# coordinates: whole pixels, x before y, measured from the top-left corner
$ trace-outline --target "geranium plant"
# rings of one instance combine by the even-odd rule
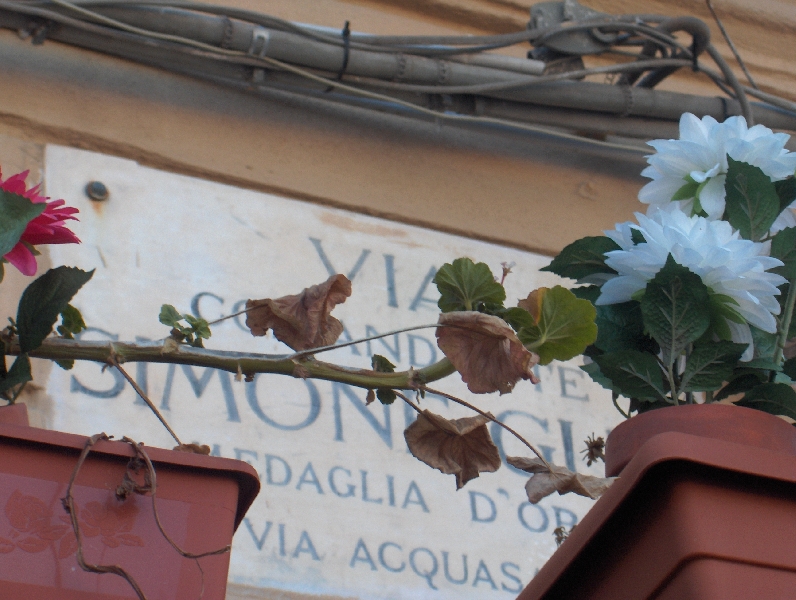
[[[597,382],[612,391],[616,406],[625,416],[664,406],[731,399],[740,405],[796,419],[796,359],[784,360],[785,343],[796,335],[793,313],[796,296],[796,223],[792,210],[796,205],[796,154],[784,149],[788,137],[759,125],[749,128],[742,117],[731,117],[723,123],[685,113],[680,120],[680,139],[649,142],[657,152],[648,157],[649,166],[641,173],[653,180],[641,189],[639,200],[650,205],[646,215],[636,213],[636,222],[621,223],[603,237],[587,237],[570,244],[545,269],[581,283],[575,294],[592,302],[597,310],[598,337],[584,353],[589,360],[582,368]],[[617,401],[620,396],[630,400],[624,409]]]

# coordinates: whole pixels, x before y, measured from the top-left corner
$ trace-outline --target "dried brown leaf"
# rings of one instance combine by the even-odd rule
[[[555,492],[562,495],[570,492],[593,499],[599,498],[612,484],[617,478],[602,478],[573,472],[565,467],[551,464],[552,472],[548,470],[547,466],[538,458],[517,457],[507,457],[507,461],[510,465],[532,474],[525,487],[530,502],[535,504],[545,497]]]
[[[337,340],[343,330],[342,322],[329,315],[335,306],[344,302],[352,293],[351,283],[343,274],[332,275],[325,283],[304,289],[300,294],[287,296],[275,299],[248,300],[246,304],[247,314],[246,324],[254,336],[264,336],[269,329],[273,330],[275,337],[296,351],[301,351],[332,344]]]
[[[497,391],[501,394],[510,393],[516,383],[521,379],[528,379],[535,383],[539,382],[532,372],[532,367],[538,362],[539,357],[525,348],[509,325],[499,317],[471,311],[442,313],[439,318],[439,324],[447,326],[437,328],[436,333],[438,345],[460,374],[472,393],[489,393]]]
[[[194,443],[189,443],[185,444],[182,444],[174,447],[173,450],[182,452],[193,453],[203,455],[210,455],[211,449],[208,445],[202,445]]]
[[[376,400],[376,394],[375,390],[371,389],[367,391],[366,400],[366,406],[370,405],[372,403]]]
[[[501,461],[498,450],[488,432],[487,425],[491,420],[481,415],[472,417],[448,420],[425,409],[412,424],[405,430],[404,435],[409,449],[416,458],[446,474],[456,475],[457,490],[461,488],[470,480],[478,477],[481,472],[494,472],[500,467]]]

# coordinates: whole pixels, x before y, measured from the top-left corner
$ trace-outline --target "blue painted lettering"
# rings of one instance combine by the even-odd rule
[[[497,512],[496,506],[493,500],[487,495],[483,493],[474,491],[469,491],[471,511],[471,520],[474,522],[480,522],[485,523],[494,522],[496,518]]]

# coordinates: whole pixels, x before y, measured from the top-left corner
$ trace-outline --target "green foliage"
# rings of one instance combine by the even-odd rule
[[[16,386],[32,380],[30,361],[26,353],[22,353],[17,357],[9,370],[0,379],[0,394],[6,395],[9,390]],[[0,357],[0,359],[4,359],[4,357]]]
[[[728,156],[728,171],[725,184],[726,204],[726,213],[727,219],[733,227],[739,231],[742,237],[755,241],[760,241],[766,235],[780,212],[780,198],[774,185],[768,176],[759,168],[743,162],[734,160]]]
[[[674,258],[670,255],[667,260],[666,264],[648,284],[641,302],[641,311],[646,329],[659,345],[661,349],[665,366],[671,365],[689,345],[701,337],[707,330],[711,322],[710,306],[708,290],[698,275],[675,262]]]
[[[75,335],[87,328],[82,315],[79,310],[69,303],[60,314],[62,323],[57,328],[58,333],[63,337],[69,339],[73,339]]]
[[[780,260],[784,263],[784,266],[771,269],[771,272],[778,274],[789,280],[796,279],[796,227],[791,227],[779,231],[773,238],[771,244],[771,256]]]
[[[604,388],[613,391],[614,387],[612,381],[602,373],[602,372],[598,363],[593,361],[580,366],[580,369],[587,373],[594,382],[600,385]]]
[[[61,266],[50,270],[30,284],[23,293],[19,303],[16,322],[19,336],[19,341],[22,352],[29,352],[40,346],[42,342],[52,331],[53,326],[60,315],[66,311],[67,315],[71,314],[67,307],[75,294],[93,275],[94,271],[86,272],[77,268]]]
[[[687,360],[680,382],[680,392],[710,391],[717,389],[732,376],[734,368],[746,348],[746,344],[740,344],[727,341],[709,342],[699,346],[695,345]]]
[[[625,397],[647,402],[667,401],[668,387],[660,364],[653,354],[632,350],[623,350],[595,357],[594,361],[598,364],[603,375],[611,381],[613,390]]]
[[[755,409],[775,415],[783,415],[796,420],[796,393],[790,385],[783,383],[764,383],[753,388],[747,392],[742,400],[736,403],[737,405]]]
[[[494,308],[501,308],[506,296],[505,291],[502,285],[495,280],[491,271],[486,263],[474,263],[470,258],[458,258],[451,263],[447,263],[440,268],[434,278],[435,283],[441,296],[437,304],[442,312],[463,311],[479,311],[486,305],[494,305]]]
[[[540,270],[552,272],[564,277],[580,281],[591,275],[600,273],[615,274],[617,272],[605,264],[605,252],[622,249],[613,240],[604,236],[582,238],[566,246],[553,260],[548,266]]]
[[[796,179],[793,175],[785,179],[774,183],[775,189],[779,198],[780,204],[780,212],[786,208],[796,200]]]
[[[525,327],[531,327],[535,325],[533,318],[527,310],[519,307],[514,307],[506,309],[506,308],[496,310],[489,313],[499,317],[506,321],[514,330],[518,332]]]
[[[792,380],[796,383],[796,356],[787,360],[783,365],[782,369],[785,374]]]
[[[518,337],[527,348],[540,355],[540,364],[545,365],[554,360],[567,360],[583,352],[586,347],[595,341],[597,334],[597,327],[594,321],[596,314],[594,307],[588,300],[579,299],[569,290],[559,285],[547,290],[543,289],[539,291],[544,293],[538,322],[529,327],[525,327],[518,332]]]
[[[371,358],[372,369],[377,372],[386,372],[391,373],[395,372],[395,365],[382,355],[374,354]],[[395,392],[389,388],[378,388],[376,391],[376,395],[380,402],[385,405],[391,404],[396,400],[397,396]]]
[[[0,229],[0,257],[11,251],[18,242],[29,222],[41,214],[46,208],[46,203],[33,203],[27,198],[4,190],[0,190]]]
[[[172,327],[171,336],[180,342],[184,342],[193,347],[203,347],[203,339],[209,339],[211,336],[211,331],[208,323],[205,319],[197,318],[190,314],[181,314],[171,305],[163,304],[159,316],[159,321],[163,324]],[[186,321],[187,325],[181,323],[182,319]]]
[[[754,372],[740,372],[736,371],[737,374],[722,388],[714,395],[714,401],[719,401],[734,395],[746,392],[766,381],[766,378],[761,378],[759,374]]]

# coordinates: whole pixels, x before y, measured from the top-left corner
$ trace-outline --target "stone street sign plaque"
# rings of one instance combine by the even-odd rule
[[[409,455],[402,433],[415,414],[402,404],[365,406],[365,391],[340,384],[263,374],[248,384],[225,372],[186,366],[137,364],[128,368],[184,440],[210,444],[214,454],[249,461],[259,472],[263,490],[235,536],[229,580],[240,584],[371,599],[432,598],[510,598],[516,595],[555,549],[554,528],[576,524],[593,503],[585,498],[552,496],[533,506],[524,497],[525,476],[504,464],[498,472],[481,476],[457,492],[454,477],[433,470]],[[550,259],[535,254],[362,215],[145,168],[130,161],[51,145],[46,152],[46,193],[80,208],[80,222],[73,226],[83,244],[50,247],[53,262],[97,271],[75,300],[89,324],[84,340],[153,340],[169,334],[157,318],[164,302],[211,320],[240,311],[247,299],[290,295],[339,271],[353,280],[353,296],[333,312],[345,324],[344,341],[437,321],[437,294],[432,279],[438,267],[462,255],[486,263],[498,274],[502,262],[516,263],[506,282],[509,301],[525,297],[532,288],[559,283],[555,276],[538,272]],[[521,432],[551,461],[600,476],[601,466],[586,467],[579,453],[588,434],[604,435],[618,420],[607,391],[592,383],[574,361],[537,368],[541,384],[519,383],[511,395],[472,396],[456,375],[438,384],[439,389],[479,404]],[[89,435],[101,431],[169,448],[174,442],[117,372],[82,362],[69,372],[54,367],[47,388],[54,401],[48,424],[51,428]],[[369,368],[371,354],[382,354],[402,369],[425,366],[441,358],[432,329],[420,329],[329,352],[320,359]],[[209,348],[283,354],[289,350],[271,336],[253,339],[240,316],[215,325]],[[467,410],[430,395],[420,405],[449,417],[472,416]],[[490,430],[503,455],[527,455],[522,445],[494,426]],[[101,181],[111,194],[105,202],[90,201],[84,191],[89,181]]]

